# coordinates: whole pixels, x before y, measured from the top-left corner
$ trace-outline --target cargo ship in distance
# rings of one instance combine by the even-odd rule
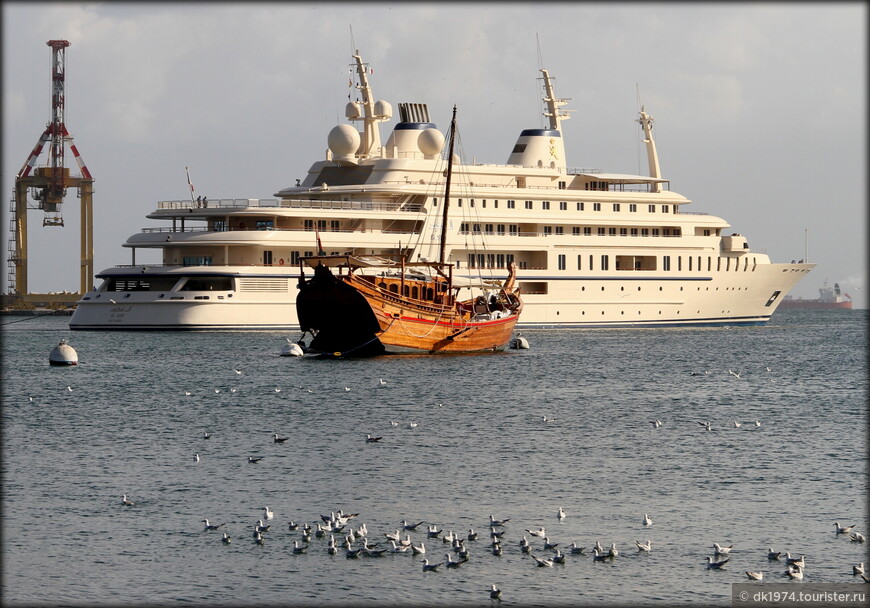
[[[661,173],[653,133],[653,119],[641,106],[638,120],[647,155],[649,176],[568,167],[563,122],[570,117],[547,69],[542,69],[544,127],[522,130],[504,164],[455,162],[454,175],[458,177],[449,202],[451,211],[445,238],[446,259],[459,281],[505,280],[513,263],[525,307],[517,328],[578,328],[755,325],[766,323],[792,287],[815,266],[810,263],[773,263],[766,254],[750,249],[747,239],[720,217],[686,210],[692,201],[673,191]],[[325,157],[313,163],[304,179],[277,192],[272,199],[225,199],[160,201],[147,218],[165,223],[130,236],[123,246],[131,250],[131,262],[100,271],[101,284],[81,297],[69,322],[72,330],[299,330],[295,303],[300,259],[314,255],[375,256],[421,263],[438,259],[437,247],[446,175],[443,171],[445,140],[424,103],[398,103],[398,121],[384,143],[379,126],[393,118],[392,104],[374,98],[368,67],[357,50],[351,63],[357,97],[346,104],[346,122],[329,131]],[[147,248],[162,251],[162,264],[137,264],[136,252]]]
[[[842,293],[838,283],[834,283],[833,288],[828,287],[827,280],[819,290],[819,298],[813,299],[793,298],[787,295],[779,307],[784,310],[852,310],[852,297],[847,293]]]

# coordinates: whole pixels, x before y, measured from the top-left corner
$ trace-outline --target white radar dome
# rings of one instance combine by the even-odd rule
[[[383,100],[379,100],[375,102],[374,108],[374,112],[375,116],[383,118],[392,118],[392,108],[390,103]]]
[[[421,132],[418,139],[418,145],[422,153],[426,156],[434,156],[440,153],[443,147],[445,139],[443,134],[438,129],[428,128]]]
[[[347,102],[345,114],[348,119],[355,119],[361,117],[361,104],[358,102]]]
[[[336,158],[348,157],[352,157],[359,147],[361,139],[358,131],[352,125],[342,124],[333,128],[328,135],[328,147]]]

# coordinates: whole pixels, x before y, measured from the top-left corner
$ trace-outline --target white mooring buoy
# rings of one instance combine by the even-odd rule
[[[518,336],[511,342],[510,347],[513,349],[528,349],[530,348],[528,340],[524,337]]]
[[[303,356],[303,349],[297,342],[293,342],[287,337],[287,344],[282,347],[280,354],[280,356]]]
[[[49,356],[49,361],[51,365],[58,366],[72,366],[77,365],[78,361],[77,353],[73,347],[69,345],[66,339],[62,339],[59,344],[52,349]]]

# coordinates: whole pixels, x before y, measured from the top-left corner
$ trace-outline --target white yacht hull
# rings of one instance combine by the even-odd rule
[[[624,278],[617,273],[606,276],[555,277],[531,272],[520,273],[519,284],[547,284],[546,294],[523,293],[525,307],[517,328],[531,329],[757,325],[766,323],[787,292],[812,268],[813,264],[766,264],[747,271]],[[246,330],[282,331],[299,329],[295,302],[298,273],[269,271],[269,276],[286,278],[286,292],[265,294],[238,290],[216,293],[212,291],[131,291],[122,293],[107,291],[88,292],[79,302],[70,322],[70,329],[77,330]],[[217,269],[208,266],[207,271],[223,270],[226,274],[237,278],[250,277],[236,268]],[[194,269],[186,268],[184,274],[194,276]],[[769,302],[776,290],[780,295]]]

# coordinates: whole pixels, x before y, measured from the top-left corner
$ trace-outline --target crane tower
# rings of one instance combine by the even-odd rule
[[[11,203],[9,278],[10,290],[18,304],[55,299],[55,304],[64,303],[63,298],[51,298],[41,294],[29,294],[28,285],[27,210],[36,209],[44,211],[43,226],[64,226],[61,207],[69,188],[76,189],[80,200],[81,224],[81,244],[80,289],[79,296],[87,292],[93,279],[93,178],[76,148],[64,122],[65,98],[66,47],[71,46],[67,40],[50,40],[46,43],[52,50],[51,73],[51,119],[16,177],[14,196]],[[77,163],[80,174],[74,176],[65,165],[65,149],[68,145]],[[48,150],[48,162],[38,166],[37,162],[46,146]],[[28,204],[28,194],[33,198],[33,204]]]

